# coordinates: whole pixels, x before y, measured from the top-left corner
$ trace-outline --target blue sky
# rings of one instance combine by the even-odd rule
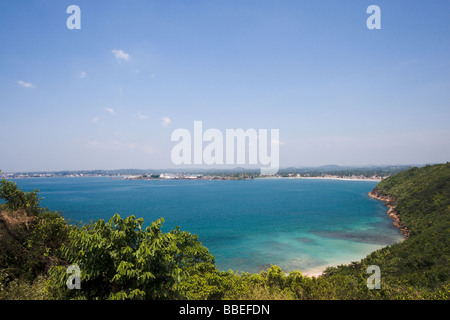
[[[174,167],[169,156],[175,143],[170,140],[171,132],[179,127],[193,130],[193,121],[202,120],[204,128],[280,129],[280,166],[415,164],[445,162],[450,160],[450,5],[450,1],[285,1],[266,0],[118,1],[81,0],[61,1],[0,1],[0,170],[19,171]],[[81,30],[68,30],[66,8],[73,3],[81,8]],[[381,30],[368,30],[366,8],[373,3],[381,8]]]

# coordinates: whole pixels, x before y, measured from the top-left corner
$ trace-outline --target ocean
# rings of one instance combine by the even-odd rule
[[[252,273],[267,269],[272,264],[278,265],[286,272],[296,270],[309,274],[319,273],[326,267],[358,261],[373,251],[402,240],[404,236],[393,226],[383,202],[372,199],[366,194],[378,184],[373,181],[352,181],[317,179],[275,179],[231,180],[125,180],[106,177],[81,177],[77,178],[27,178],[14,180],[22,189],[29,191],[35,188],[40,190],[39,194],[43,198],[41,205],[50,209],[60,211],[69,220],[87,222],[100,219],[108,220],[117,212],[122,218],[131,215],[144,218],[145,226],[162,216],[165,221],[162,231],[167,232],[176,226],[199,236],[199,240],[214,255],[218,269]]]

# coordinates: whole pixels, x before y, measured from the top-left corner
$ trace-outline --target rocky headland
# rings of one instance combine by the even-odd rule
[[[397,202],[395,198],[389,195],[385,195],[380,192],[376,187],[375,189],[371,191],[368,195],[373,199],[376,199],[385,202],[386,207],[388,207],[388,211],[387,212],[390,217],[393,221],[393,225],[399,229],[401,233],[405,235],[407,239],[408,237],[409,239],[409,229],[402,223],[399,215],[397,211],[396,210],[396,206]]]

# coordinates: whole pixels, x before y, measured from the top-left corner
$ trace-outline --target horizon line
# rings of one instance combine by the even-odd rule
[[[184,167],[182,168],[137,168],[103,169],[71,169],[49,170],[31,170],[9,171],[4,171],[0,170],[3,174],[14,173],[55,173],[60,172],[101,171],[114,171],[135,170],[139,170],[143,171],[147,170],[156,171],[165,171],[176,170],[174,171],[187,170],[191,171],[194,170],[204,171],[213,170],[222,170],[226,171],[239,170],[259,170],[260,167],[249,168],[241,167],[226,168],[214,167],[207,168],[203,167]],[[355,169],[383,167],[420,167],[429,165],[444,164],[446,163],[444,162],[440,163],[404,164],[387,164],[377,165],[373,164],[357,165],[341,165],[331,164],[312,166],[313,165],[297,166],[288,166],[280,167],[279,170],[294,169],[317,169],[329,167],[342,168],[353,168]]]

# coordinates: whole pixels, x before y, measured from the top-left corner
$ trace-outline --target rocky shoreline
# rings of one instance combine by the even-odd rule
[[[385,206],[389,208],[387,212],[390,217],[393,221],[393,225],[399,229],[401,233],[405,235],[408,239],[410,235],[409,230],[406,226],[405,227],[401,221],[400,217],[396,210],[396,206],[397,202],[395,198],[389,195],[383,195],[376,187],[375,189],[368,193],[368,194],[372,199],[376,199],[385,202]]]

